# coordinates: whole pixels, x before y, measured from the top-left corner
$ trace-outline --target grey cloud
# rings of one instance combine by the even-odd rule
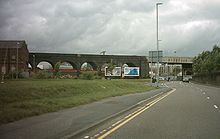
[[[149,50],[156,50],[155,2],[151,0],[138,0],[134,1],[122,0],[67,0],[63,1],[57,0],[10,0],[6,1],[0,1],[0,30],[0,39],[25,39],[28,43],[29,49],[33,51],[41,51],[71,53],[98,53],[103,50],[107,50],[107,54],[126,54],[147,55]],[[180,0],[169,0],[167,1],[161,0],[164,4],[159,8],[160,16],[160,29],[159,35],[161,40],[160,47],[168,55],[172,55],[175,49],[181,56],[193,56],[205,49],[210,49],[220,38],[218,33],[220,30],[219,21],[220,13],[218,8],[220,4],[217,0],[203,4],[205,0],[196,0],[192,2]]]

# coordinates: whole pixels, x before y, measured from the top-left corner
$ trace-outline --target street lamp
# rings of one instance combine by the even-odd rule
[[[174,66],[174,77],[176,81],[176,75],[177,77],[176,71],[176,67],[177,67],[175,63]],[[177,62],[176,51],[174,51],[174,55],[175,59],[174,57],[174,63]]]
[[[36,66],[35,61],[35,54],[33,54],[33,70],[35,74],[35,64]]]
[[[158,24],[158,6],[164,4],[162,3],[156,3],[156,37],[157,51],[157,85],[158,87],[159,77],[159,44],[158,29],[159,25]]]

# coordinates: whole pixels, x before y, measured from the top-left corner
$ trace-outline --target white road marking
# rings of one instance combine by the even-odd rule
[[[93,137],[98,137],[100,135],[98,134],[97,134]]]
[[[88,139],[90,137],[88,136],[84,136],[84,139]]]
[[[216,105],[213,106],[217,109],[218,109],[218,106]]]
[[[168,85],[167,84],[163,84],[166,86],[164,87],[168,87]]]

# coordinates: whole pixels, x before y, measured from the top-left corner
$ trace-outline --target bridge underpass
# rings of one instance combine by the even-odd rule
[[[162,61],[160,61],[160,76],[176,76],[181,72],[182,79],[184,77],[182,76],[190,75],[190,77],[193,73],[192,71],[193,57],[174,57],[164,56],[166,57],[162,57]],[[151,64],[151,60],[149,58],[150,68],[152,68],[153,74],[156,74],[157,72],[157,63],[154,58]],[[152,67],[151,65],[152,63]]]

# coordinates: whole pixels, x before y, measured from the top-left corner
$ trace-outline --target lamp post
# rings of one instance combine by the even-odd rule
[[[35,74],[35,64],[36,66],[35,61],[35,54],[33,54],[33,71]]]
[[[16,50],[16,79],[18,79],[18,48],[20,43],[18,42],[17,41]]]
[[[162,3],[156,3],[156,37],[157,51],[157,85],[158,87],[159,77],[159,42],[158,29],[159,25],[158,24],[158,6],[164,4]]]
[[[167,64],[167,79],[169,82],[169,69],[168,60],[166,66]]]
[[[175,64],[174,66],[174,76],[176,81],[177,79],[177,72],[176,74],[177,70],[176,72],[177,68],[176,70],[177,66]],[[175,59],[174,62],[177,62],[176,51],[174,51],[174,55]]]
[[[153,64],[152,65],[153,61],[153,53],[152,51],[152,56],[150,56],[151,58],[151,83],[153,83],[153,69],[152,71],[153,66],[152,68]]]

